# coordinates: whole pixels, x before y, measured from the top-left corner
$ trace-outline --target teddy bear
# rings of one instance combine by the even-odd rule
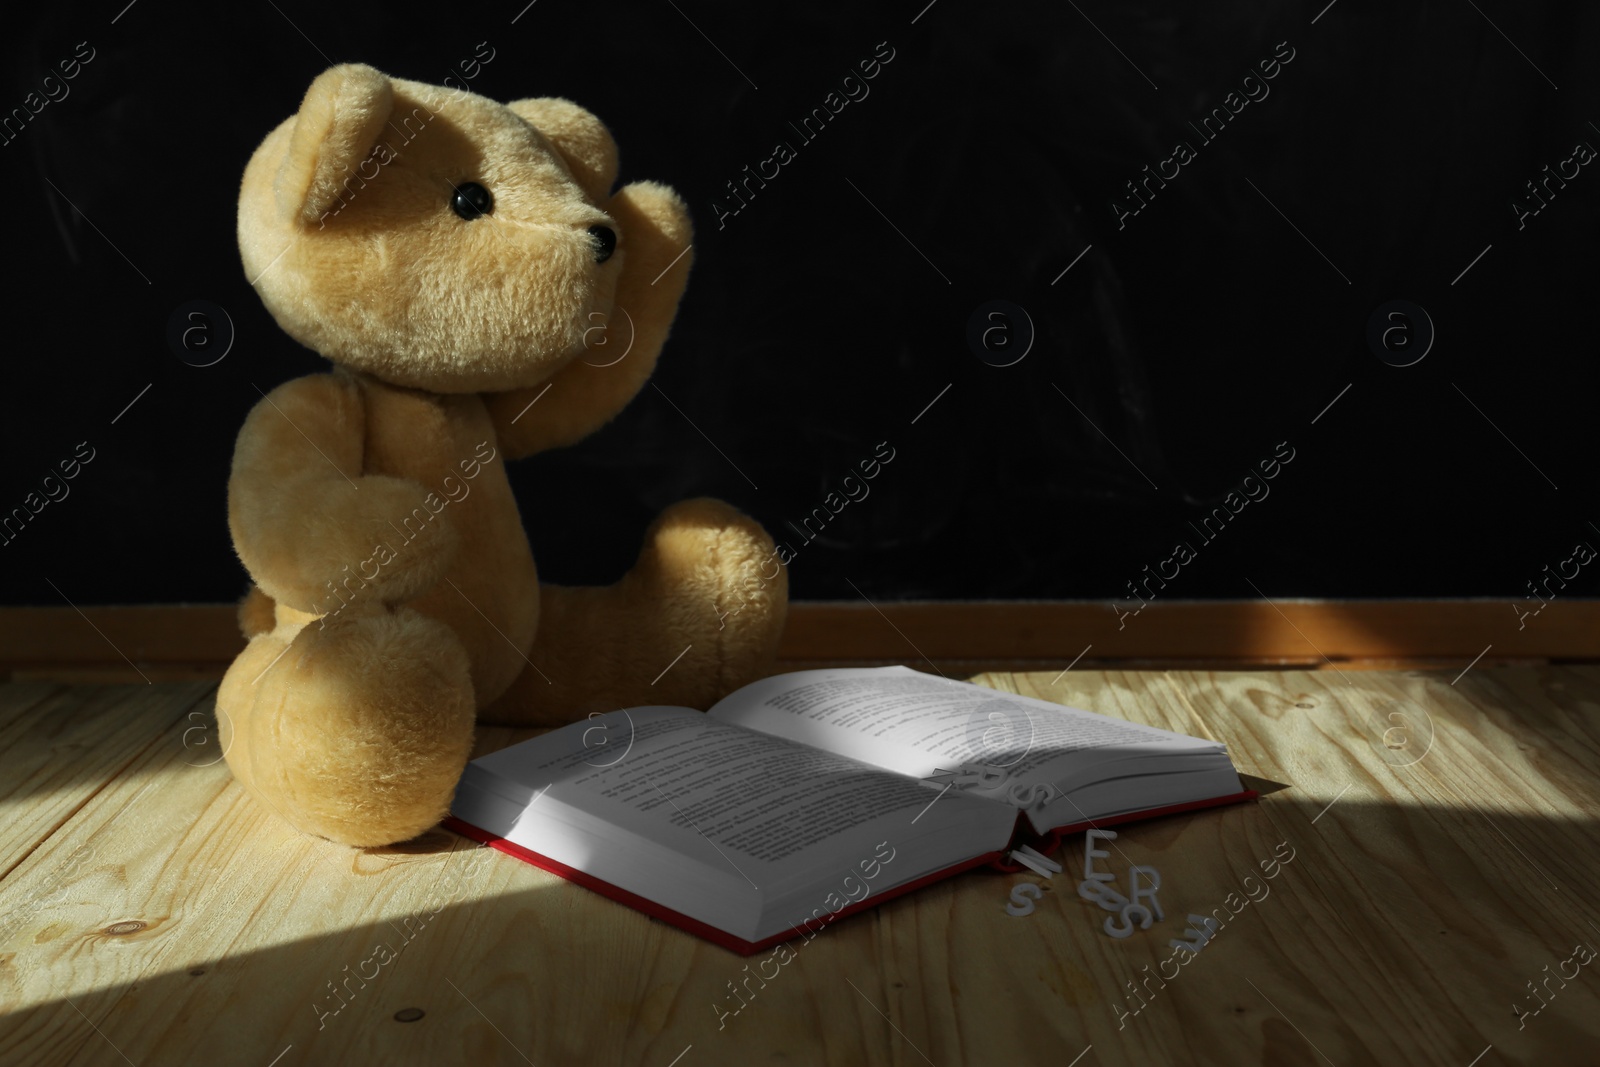
[[[688,209],[674,190],[648,180],[615,187],[618,147],[597,116],[561,97],[498,102],[470,92],[392,78],[365,64],[340,64],[315,78],[297,112],[266,136],[244,169],[237,234],[246,275],[283,331],[333,364],[260,395],[237,436],[228,486],[228,521],[235,549],[253,584],[238,608],[246,646],[229,668],[216,696],[220,739],[231,771],[245,791],[299,830],[353,847],[378,847],[410,840],[441,820],[474,744],[475,723],[549,727],[612,709],[643,705],[705,706],[770,671],[786,617],[787,573],[765,574],[775,546],[760,525],[728,504],[700,497],[668,507],[650,524],[632,570],[607,587],[541,585],[504,463],[578,441],[617,415],[649,378],[675,315],[693,259]],[[571,509],[579,501],[546,499],[531,506]]]

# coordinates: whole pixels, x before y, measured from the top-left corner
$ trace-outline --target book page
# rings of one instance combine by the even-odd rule
[[[1078,767],[1171,752],[1224,751],[1220,744],[1064,706],[933,676],[901,667],[802,671],[757,681],[724,699],[708,713],[714,718],[849,756],[898,773],[920,778],[967,763],[982,763],[1007,769],[1012,782],[1055,779]]]
[[[613,826],[658,848],[731,874],[765,890],[829,864],[847,868],[886,840],[906,842],[911,835],[950,835],[949,864],[1007,843],[1016,812],[985,800],[955,794],[927,811],[938,790],[845,757],[719,721],[686,709],[646,708],[613,712],[569,726],[474,761],[464,776],[455,815],[541,853],[553,838],[551,822]],[[498,795],[515,814],[515,827],[483,825],[460,803],[475,791]],[[592,857],[580,866],[613,882],[632,861],[608,865],[605,857]],[[966,853],[974,836],[985,844]],[[965,826],[978,833],[950,833]]]

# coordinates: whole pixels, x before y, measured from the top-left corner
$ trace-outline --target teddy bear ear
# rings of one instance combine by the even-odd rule
[[[518,100],[507,105],[512,111],[535,127],[562,155],[579,184],[598,204],[608,200],[618,172],[618,149],[610,132],[595,115],[575,103],[562,98],[547,97]]]
[[[393,110],[393,90],[389,77],[364,64],[342,64],[326,70],[313,81],[297,113],[287,150],[276,175],[275,192],[282,210],[311,223],[317,220],[336,204],[342,184],[371,151]]]

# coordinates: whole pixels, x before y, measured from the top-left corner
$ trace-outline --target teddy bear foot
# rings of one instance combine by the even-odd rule
[[[650,685],[652,702],[661,702],[662,690],[682,697],[674,702],[704,707],[771,671],[787,612],[787,571],[779,563],[773,541],[759,524],[727,503],[711,498],[696,498],[671,505],[652,523],[636,566],[623,581],[640,603],[633,609],[653,616],[657,650],[667,657],[644,667],[666,668],[669,658],[684,656]]]
[[[729,692],[770,673],[786,616],[788,575],[778,562],[772,541],[759,524],[724,502],[700,497],[670,506],[651,525],[635,567],[616,584],[602,588],[542,586],[538,637],[529,655],[532,666],[480,715],[485,721],[513,725],[557,725],[594,712],[634,706],[667,705],[707,708]]]
[[[370,848],[406,840],[434,826],[446,811],[473,744],[474,699],[467,654],[450,629],[405,607],[388,612],[315,621],[297,627],[287,624],[255,637],[228,670],[217,698],[218,717],[225,759],[246,791],[299,830],[348,845]]]

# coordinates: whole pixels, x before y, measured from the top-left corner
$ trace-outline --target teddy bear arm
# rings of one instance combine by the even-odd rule
[[[302,611],[321,612],[341,593],[366,592],[368,605],[406,600],[435,583],[450,562],[458,541],[454,530],[441,514],[425,525],[434,536],[419,538],[394,560],[377,558],[380,546],[397,540],[395,523],[403,523],[425,505],[428,490],[409,479],[362,474],[366,412],[357,386],[342,375],[313,375],[284,384],[263,397],[247,417],[236,442],[228,495],[229,524],[237,552],[258,587],[275,600]]]
[[[505,451],[512,459],[575,443],[609,421],[637,395],[653,371],[685,289],[692,260],[692,229],[686,205],[672,189],[654,182],[637,182],[621,188],[606,206],[625,238],[623,265],[604,342],[560,370],[545,383],[485,397]],[[537,398],[538,408],[528,407]]]

